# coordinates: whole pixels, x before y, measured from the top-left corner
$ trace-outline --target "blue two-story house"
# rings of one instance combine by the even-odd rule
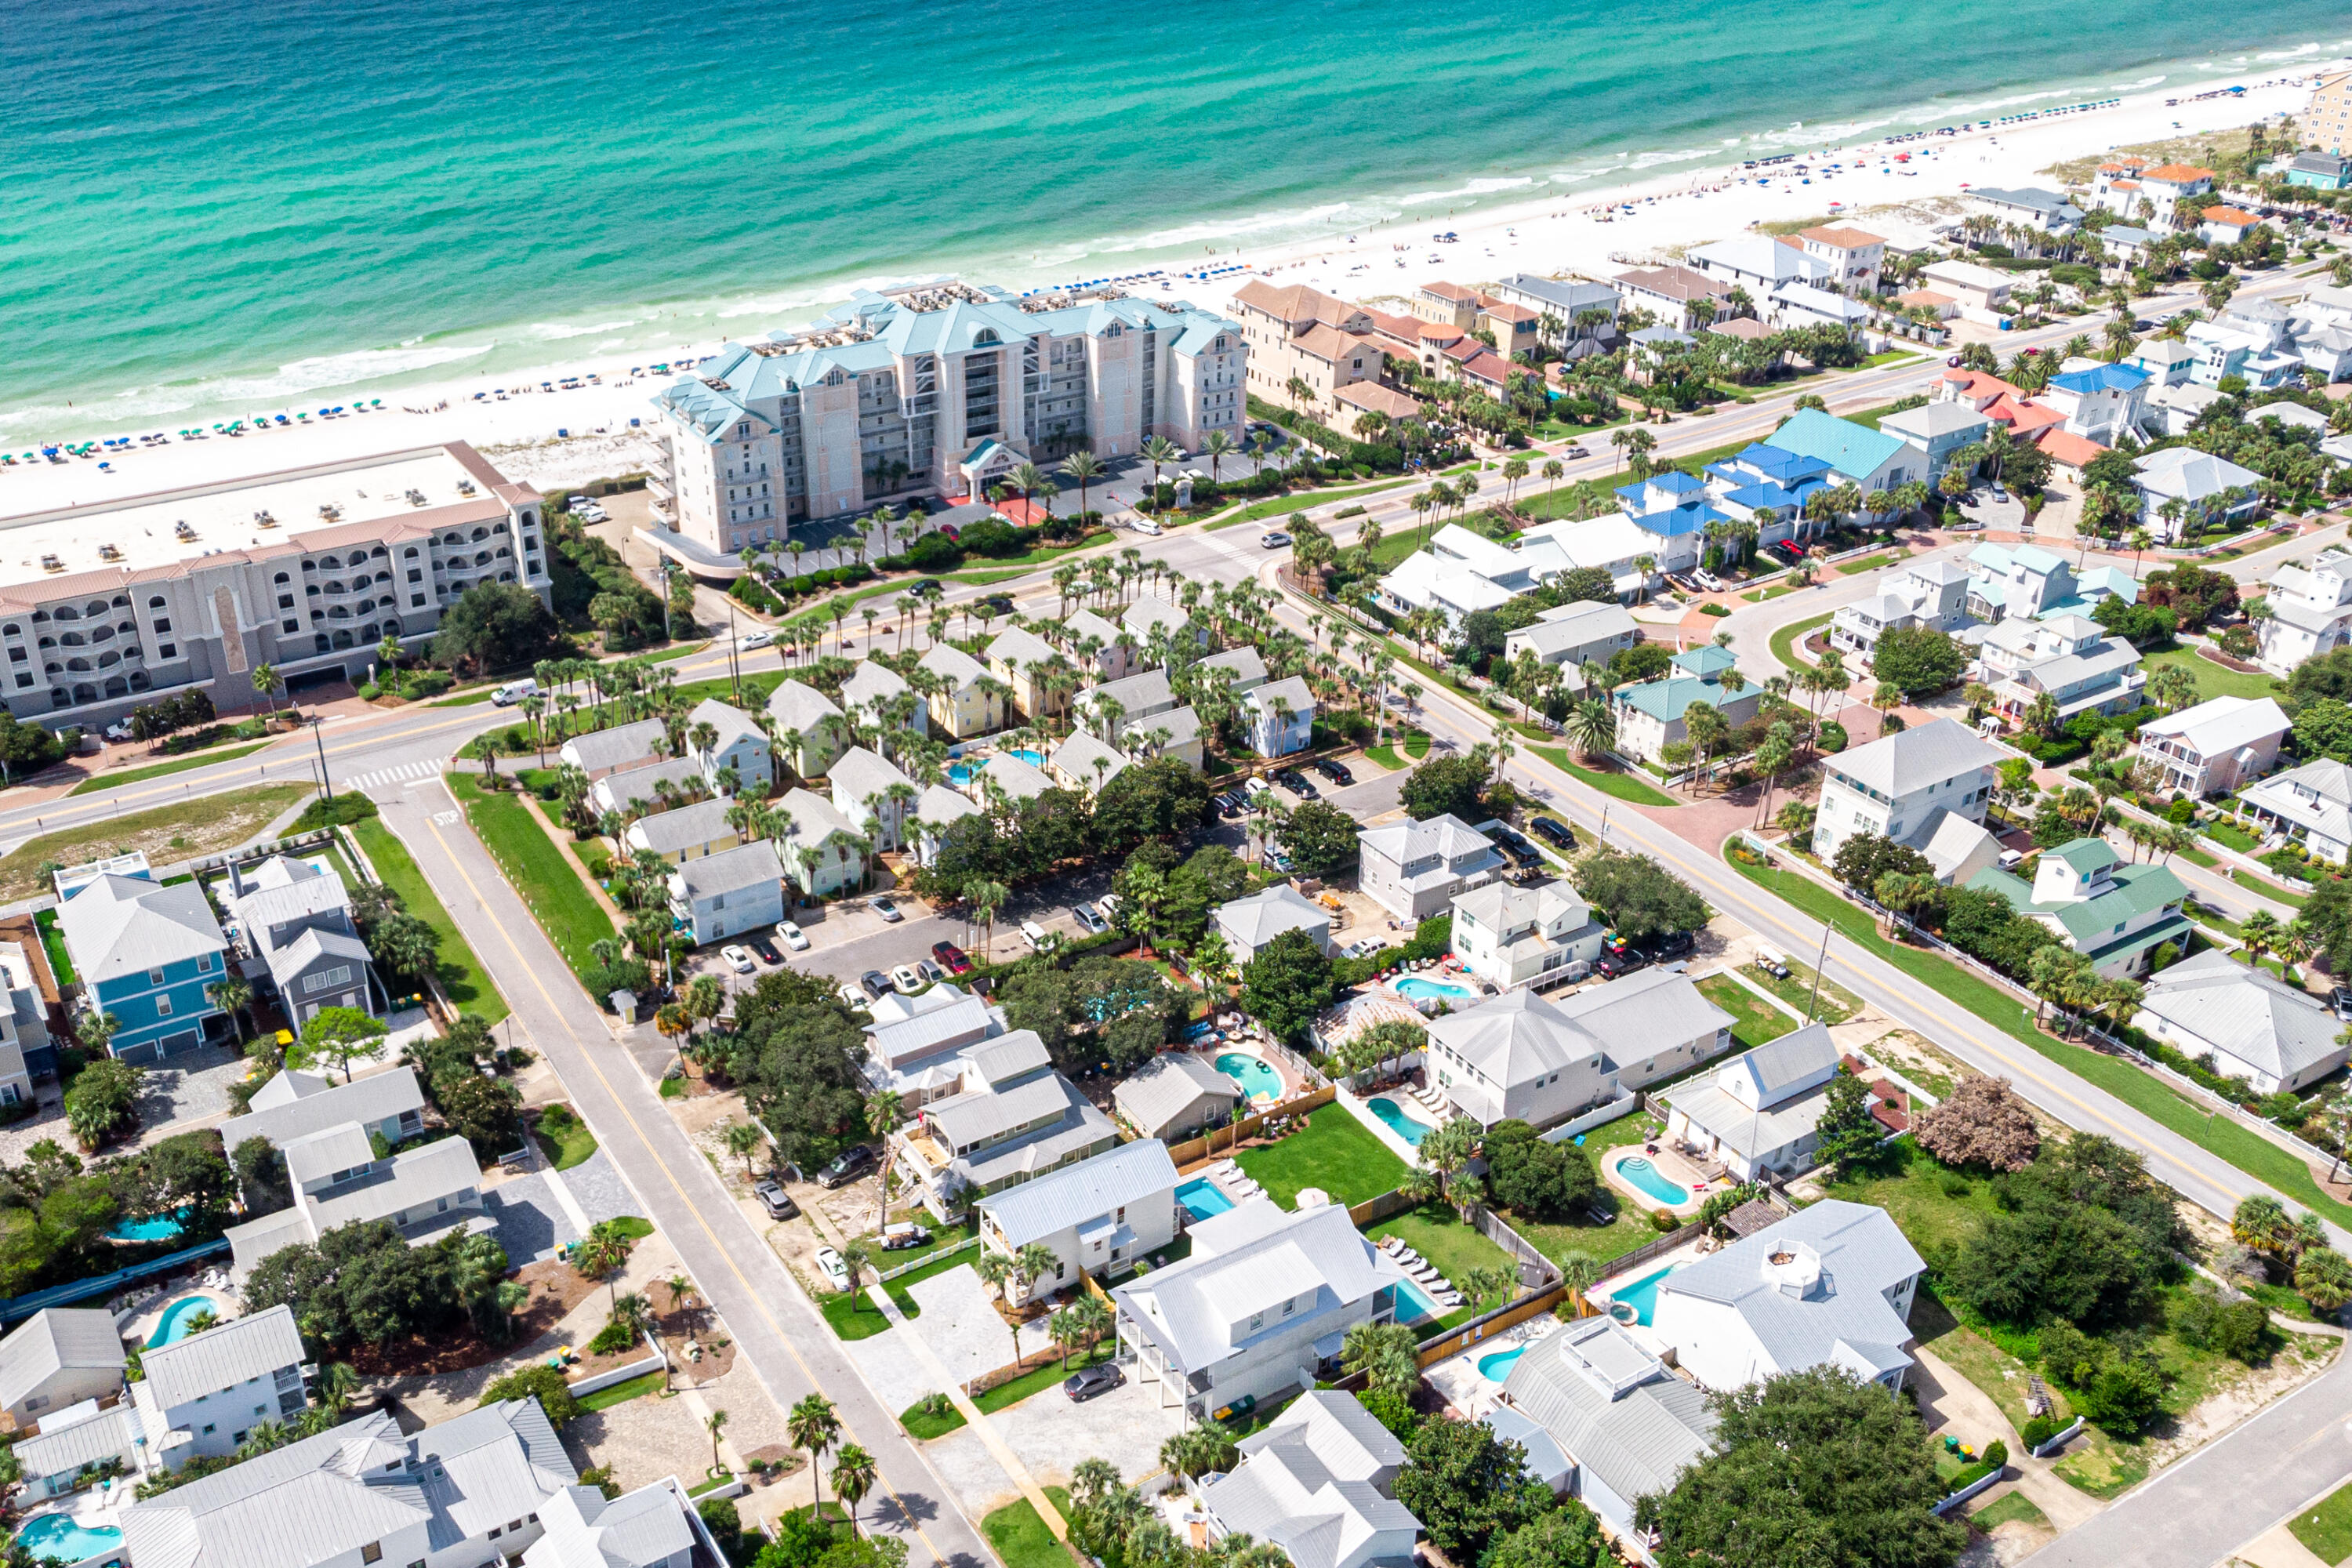
[[[1251,748],[1263,757],[1274,758],[1291,754],[1309,748],[1317,703],[1304,678],[1293,677],[1253,689],[1242,694],[1240,701],[1249,730]]]
[[[91,1006],[119,1020],[110,1048],[121,1060],[147,1062],[197,1047],[229,1032],[232,1021],[208,998],[206,988],[225,979],[228,944],[204,894],[193,880],[160,886],[139,875],[102,874],[79,888],[57,911],[59,929]]]
[[[1759,443],[1751,445],[1731,458],[1706,466],[1706,489],[1714,505],[1735,519],[1756,523],[1759,546],[1822,532],[1826,523],[1808,523],[1802,510],[1811,494],[1831,483],[1831,467],[1825,460]]]
[[[1672,573],[1687,571],[1698,565],[1707,523],[1729,521],[1730,518],[1709,504],[1706,482],[1676,468],[1664,468],[1639,482],[1616,489],[1622,515],[1655,541],[1652,552],[1659,571]]]

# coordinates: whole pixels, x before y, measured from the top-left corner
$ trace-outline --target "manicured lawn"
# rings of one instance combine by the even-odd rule
[[[1450,1327],[1503,1303],[1508,1297],[1496,1297],[1481,1303],[1472,1299],[1465,1282],[1474,1269],[1499,1269],[1505,1277],[1517,1279],[1511,1257],[1472,1226],[1464,1224],[1452,1205],[1439,1201],[1385,1219],[1370,1227],[1365,1234],[1377,1242],[1393,1236],[1399,1237],[1445,1277],[1464,1297],[1465,1304],[1420,1330],[1425,1333]]]
[[[68,793],[73,795],[95,793],[126,784],[240,758],[272,743],[265,741],[222,749],[205,752],[160,763],[104,773],[83,781]]]
[[[1753,993],[1728,973],[1716,973],[1696,983],[1699,993],[1734,1016],[1733,1036],[1742,1048],[1751,1048],[1794,1030],[1799,1025],[1778,1007]]]
[[[986,1515],[981,1528],[1005,1568],[1070,1568],[1073,1560],[1068,1551],[1058,1542],[1025,1497]],[[1051,1503],[1066,1517],[1070,1507],[1067,1491],[1059,1486],[1042,1489]]]
[[[944,1248],[961,1244],[977,1233],[969,1226],[941,1225],[931,1219],[927,1211],[918,1208],[892,1215],[893,1221],[909,1220],[931,1231],[932,1240],[926,1246],[887,1252],[882,1250],[878,1235],[869,1235],[865,1238],[872,1248],[876,1268],[887,1268],[913,1264],[930,1258]],[[964,1257],[963,1261],[971,1261],[976,1253]]]
[[[404,846],[379,819],[370,818],[347,828],[385,886],[397,894],[406,911],[430,924],[436,937],[436,972],[443,991],[460,1012],[470,1014],[492,1025],[506,1018],[510,1009]]]
[[[1835,569],[1843,575],[1855,575],[1881,569],[1902,558],[1898,552],[1883,552],[1851,562],[1839,563]]]
[[[287,782],[261,784],[229,793],[196,797],[41,835],[26,841],[0,860],[0,901],[15,902],[54,891],[44,865],[52,861],[67,867],[113,855],[143,850],[155,867],[162,868],[228,848],[255,837],[272,821],[315,791],[312,784]]]
[[[511,795],[482,792],[473,773],[452,773],[447,780],[478,837],[575,973],[583,977],[600,966],[592,950],[593,942],[615,937],[614,924],[561,850],[521,802]]]
[[[2352,1556],[2352,1484],[2348,1484],[2333,1492],[2312,1508],[2297,1514],[2288,1526],[2295,1538],[2324,1562],[2336,1564]]]
[[[2148,655],[2143,660],[2143,669],[2150,673],[2158,666],[2172,665],[2188,669],[2197,680],[2199,700],[2227,695],[2256,699],[2274,696],[2280,684],[2265,672],[2243,672],[2229,669],[2204,658],[2193,648],[2185,647]]]
[[[1612,1223],[1600,1226],[1581,1220],[1556,1223],[1539,1222],[1514,1214],[1507,1216],[1511,1226],[1556,1263],[1575,1253],[1604,1263],[1656,1238],[1660,1234],[1637,1205],[1620,1199]],[[1661,1121],[1646,1111],[1636,1111],[1584,1133],[1580,1146],[1596,1165],[1606,1151],[1647,1141],[1663,1130]]]
[[[1843,934],[2054,1063],[2098,1087],[2290,1198],[2341,1224],[2352,1224],[2352,1207],[2326,1194],[2295,1155],[2227,1118],[2209,1115],[2149,1074],[2126,1061],[2054,1039],[2032,1026],[2032,1009],[1969,970],[1927,952],[1885,941],[1867,913],[1798,873],[1748,866],[1728,861],[1742,875],[1838,929]]]
[[[606,1222],[619,1236],[634,1240],[641,1240],[653,1236],[656,1228],[650,1221],[640,1216],[622,1215]]]
[[[533,1125],[533,1134],[546,1158],[559,1171],[573,1168],[584,1163],[595,1153],[598,1145],[593,1134],[575,1114],[568,1113],[559,1119],[551,1115],[551,1106],[549,1112],[542,1112]]]
[[[1418,761],[1426,757],[1431,748],[1431,737],[1424,731],[1413,731],[1407,733],[1402,742],[1403,753],[1409,759]]]
[[[1038,1394],[1057,1388],[1059,1384],[1072,1373],[1116,1355],[1116,1342],[1107,1338],[1091,1350],[1071,1353],[1066,1370],[1059,1358],[1026,1373],[978,1396],[973,1402],[985,1414],[995,1414]]]
[[[1282,1207],[1293,1207],[1299,1189],[1311,1186],[1324,1190],[1337,1205],[1352,1205],[1398,1187],[1409,1174],[1409,1167],[1376,1138],[1344,1107],[1333,1102],[1312,1112],[1306,1127],[1269,1145],[1244,1150],[1236,1157],[1241,1167]]]
[[[862,1288],[845,1292],[827,1291],[819,1302],[821,1313],[838,1338],[845,1342],[856,1341],[880,1333],[894,1326]],[[919,1310],[895,1280],[886,1287],[902,1314],[909,1319],[919,1316]]]
[[[1570,760],[1570,752],[1563,747],[1531,746],[1529,752],[1551,765],[1612,797],[1636,805],[1654,806],[1674,806],[1682,804],[1650,785],[1622,773],[1588,768]]]
[[[963,1427],[967,1423],[961,1411],[950,1405],[944,1415],[933,1415],[924,1411],[919,1402],[900,1414],[899,1422],[910,1435],[919,1440],[929,1440]]]
[[[1395,771],[1406,765],[1404,760],[1399,756],[1393,747],[1389,745],[1367,746],[1362,752],[1363,756],[1386,771]]]
[[[1773,634],[1769,644],[1771,652],[1776,660],[1792,670],[1802,672],[1811,667],[1795,656],[1794,645],[1833,619],[1833,612],[1795,623]]]
[[[665,1373],[656,1371],[581,1397],[578,1402],[583,1410],[597,1411],[607,1409],[662,1390],[666,1382]]]
[[[1742,974],[1797,1009],[1799,1013],[1834,1025],[1847,1021],[1863,1010],[1860,1000],[1832,982],[1822,980],[1816,994],[1814,971],[1810,967],[1789,960],[1790,979],[1781,981],[1752,963],[1743,968]]]
[[[1402,478],[1384,482],[1297,492],[1251,504],[1235,516],[1210,524],[1210,531],[1216,531],[1247,522],[1289,515],[1328,502],[1367,495],[1398,488],[1414,481]]]
[[[2217,821],[2204,830],[2206,836],[2230,848],[2243,854],[2253,854],[2259,847],[2259,841],[2231,822]]]
[[[55,978],[60,986],[76,984],[78,977],[53,910],[42,910],[35,915],[36,924]]]
[[[1741,595],[1745,601],[1753,604],[1764,603],[1796,591],[1794,584],[1774,584]]]
[[[2011,1490],[1968,1515],[1970,1523],[1980,1531],[1989,1532],[2001,1523],[2021,1522],[2048,1528],[2050,1521],[2042,1510],[2021,1491]]]

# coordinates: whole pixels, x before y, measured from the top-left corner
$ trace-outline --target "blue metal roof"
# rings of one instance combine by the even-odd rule
[[[1792,416],[1764,445],[1821,461],[1833,470],[1859,482],[1869,478],[1906,447],[1899,437],[1813,409],[1804,409]]]
[[[1701,531],[1708,521],[1731,521],[1727,514],[1702,502],[1694,502],[1678,507],[1630,516],[1630,521],[1647,531],[1665,537],[1675,537]]]
[[[2053,378],[2051,384],[2060,389],[2080,395],[2101,391],[2127,392],[2142,384],[2149,378],[2146,371],[2116,363],[2089,369],[2065,373]]]

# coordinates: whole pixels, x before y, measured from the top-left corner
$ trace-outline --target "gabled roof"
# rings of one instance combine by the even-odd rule
[[[942,828],[955,821],[976,813],[980,809],[968,796],[945,785],[934,784],[924,787],[915,809],[916,819],[927,827]]]
[[[1870,477],[1906,446],[1899,437],[1811,408],[1800,411],[1762,444],[1825,462],[1835,471],[1858,480]]]
[[[44,1380],[62,1370],[113,1370],[128,1363],[123,1343],[110,1313],[96,1309],[50,1308],[35,1314],[0,1341],[0,1407],[14,1406],[37,1388]]]
[[[908,683],[893,669],[869,659],[861,662],[842,686],[841,694],[843,707],[872,707],[886,703],[891,699],[910,689]]]
[[[1432,1040],[1450,1049],[1505,1091],[1570,1067],[1589,1064],[1605,1055],[1602,1040],[1531,990],[1520,989],[1430,1021],[1427,1031]]]
[[[2234,754],[2238,750],[2283,736],[2292,725],[2275,700],[2224,696],[2211,699],[2141,726],[2142,738],[2177,736],[2201,757],[2210,759]]]
[[[691,902],[747,888],[780,887],[784,873],[772,841],[762,839],[683,862],[671,875],[674,889]]]
[[[681,807],[640,817],[629,826],[625,837],[658,853],[674,853],[723,837],[738,836],[727,818],[735,803],[716,797]]]
[[[851,748],[831,764],[827,775],[831,796],[837,805],[856,805],[862,810],[867,795],[882,795],[894,785],[903,785],[910,789],[919,790],[914,780],[880,754],[862,746]]]
[[[984,764],[977,776],[992,781],[1008,796],[1016,800],[1029,800],[1056,787],[1049,775],[1024,759],[1006,752],[997,752]]]
[[[1253,711],[1270,715],[1275,713],[1277,703],[1286,704],[1294,716],[1310,716],[1316,711],[1316,701],[1311,689],[1303,677],[1296,676],[1255,688],[1243,694],[1240,704]]]
[[[850,837],[860,837],[856,825],[827,799],[803,788],[794,787],[780,801],[780,809],[787,820],[787,830],[778,843],[780,855],[795,854],[801,846],[820,847],[835,833]]]
[[[1203,1095],[1218,1098],[1228,1108],[1240,1100],[1240,1089],[1234,1079],[1197,1055],[1178,1050],[1159,1055],[1120,1082],[1114,1090],[1114,1101],[1131,1121],[1147,1131],[1160,1129]]]
[[[1020,627],[1013,627],[999,635],[987,645],[983,652],[988,663],[1008,662],[1016,668],[1024,668],[1031,664],[1046,662],[1055,657],[1057,650],[1033,633]]]
[[[1188,613],[1164,598],[1147,593],[1139,595],[1120,618],[1120,624],[1134,633],[1139,639],[1147,639],[1153,628],[1165,626],[1172,636],[1185,628],[1189,624]]]
[[[715,751],[726,751],[739,740],[748,737],[763,745],[766,740],[748,713],[714,698],[702,700],[688,714],[687,724],[690,742],[692,730],[703,723],[709,723],[719,732]]]
[[[2336,1042],[2342,1026],[2321,999],[2265,972],[2244,965],[2219,949],[2210,949],[2155,973],[2147,984],[2142,1007],[2181,1031],[2257,1069],[2286,1079],[2342,1056],[2344,1048]]]
[[[226,950],[226,944],[203,892],[192,879],[163,887],[142,879],[110,874],[100,876],[58,909],[58,919],[83,983],[92,984]]]
[[[1006,1245],[1013,1249],[1160,1195],[1169,1204],[1179,1176],[1163,1143],[1157,1137],[1135,1141],[979,1200],[977,1206],[992,1216]]]
[[[1269,886],[1256,893],[1222,905],[1213,912],[1217,922],[1256,949],[1287,930],[1303,930],[1320,941],[1331,925],[1331,913],[1301,894],[1286,881]]]
[[[1896,732],[1830,759],[1832,771],[1894,800],[1980,768],[1996,767],[2002,753],[1952,720],[1938,718],[1928,723]]]
[[[1403,1277],[1399,1269],[1353,1226],[1346,1209],[1334,1205],[1288,1214],[1265,1198],[1255,1198],[1190,1227],[1194,1246],[1191,1257],[1129,1282],[1112,1292],[1123,1316],[1171,1357],[1176,1373],[1184,1379],[1253,1347],[1257,1339],[1244,1332],[1236,1344],[1230,1330],[1254,1311],[1280,1300],[1307,1297],[1306,1316],[1312,1318],[1362,1300]]]
[[[598,780],[593,786],[620,806],[640,799],[651,804],[661,800],[658,785],[666,780],[676,789],[691,788],[698,792],[705,782],[701,761],[690,755],[677,758],[651,758],[616,769]]]
[[[1604,1043],[1614,1064],[1622,1065],[1645,1058],[1708,1034],[1717,1034],[1736,1020],[1706,998],[1685,973],[1654,967],[1571,994],[1555,1005],[1557,1012]]]
[[[420,1112],[426,1101],[413,1069],[404,1065],[341,1084],[331,1084],[314,1075],[282,1071],[265,1086],[265,1092],[286,1079],[290,1092],[265,1106],[258,1092],[248,1114],[227,1120],[220,1128],[224,1147],[233,1152],[246,1139],[259,1136],[278,1149],[297,1139],[344,1123],[373,1124],[410,1112]]]
[[[521,1560],[528,1568],[666,1568],[673,1563],[702,1563],[709,1555],[691,1510],[693,1507],[674,1477],[607,1500],[600,1488],[572,1485],[560,1489],[537,1510],[545,1532]]]
[[[843,717],[840,709],[814,689],[794,679],[785,679],[771,693],[765,707],[776,722],[780,732],[799,731],[805,740],[825,724],[838,724]]]
[[[142,1352],[142,1369],[157,1410],[165,1412],[257,1377],[268,1377],[282,1367],[299,1365],[307,1360],[291,1307],[281,1304],[255,1314],[227,1320],[206,1331]]]
[[[667,729],[663,720],[650,719],[576,736],[564,742],[561,750],[572,753],[581,767],[591,773],[609,772],[635,760],[655,756],[667,741]]]
[[[1424,820],[1402,820],[1360,834],[1360,849],[1375,852],[1402,866],[1427,855],[1437,854],[1449,860],[1482,852],[1494,855],[1491,841],[1449,813]]]
[[[2251,489],[2260,482],[2260,475],[2224,458],[2188,447],[2165,447],[2140,458],[2136,465],[2139,487],[2152,494],[2202,501],[2232,489]]]

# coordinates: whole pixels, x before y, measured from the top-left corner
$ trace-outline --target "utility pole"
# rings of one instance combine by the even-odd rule
[[[332,794],[331,780],[323,750],[322,721],[315,713],[311,721],[314,733],[314,742],[317,747],[322,797],[331,807]]]
[[[1818,956],[1814,981],[1806,1020],[1810,1022],[1818,1016],[1818,998],[1826,960],[1826,955],[1831,929],[1830,923],[1824,921],[1824,930],[1820,952]]]

